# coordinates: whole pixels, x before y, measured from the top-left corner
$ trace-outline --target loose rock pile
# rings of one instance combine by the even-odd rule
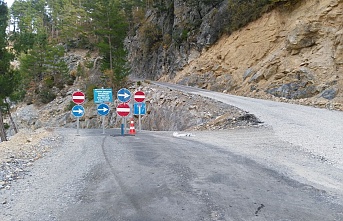
[[[248,113],[232,106],[207,98],[201,96],[163,88],[148,83],[144,83],[140,86],[135,85],[135,81],[130,88],[132,94],[139,89],[145,92],[146,96],[146,115],[142,116],[142,129],[156,131],[175,131],[195,129],[223,129],[240,126],[248,126],[250,123],[240,118]],[[24,105],[18,108],[14,115],[14,119],[19,128],[29,128],[33,130],[44,127],[59,127],[76,128],[76,119],[71,113],[71,96],[73,89],[64,96],[58,96],[55,100],[48,104],[40,107],[32,105]],[[80,128],[102,128],[102,119],[97,113],[96,104],[92,101],[88,101],[82,105],[85,107],[85,116],[80,118]],[[105,117],[105,126],[108,128],[119,128],[122,122],[122,118],[117,116],[116,109],[119,102],[115,101],[114,103],[109,104],[110,110],[109,115]],[[135,115],[136,121],[139,116]],[[116,90],[112,92],[116,95]]]
[[[240,109],[230,105],[207,98],[202,97],[199,95],[189,94],[174,90],[159,88],[146,88],[148,97],[147,104],[147,109],[148,115],[142,118],[142,123],[146,129],[153,130],[169,130],[173,131],[194,130],[217,130],[248,126],[252,126],[252,122],[243,117],[249,114],[248,113]]]
[[[11,183],[17,179],[22,179],[27,172],[27,168],[33,165],[34,161],[42,157],[52,148],[57,145],[59,137],[53,134],[51,130],[44,129],[40,129],[35,131],[24,130],[20,132],[8,141],[0,143],[0,189],[11,189]]]

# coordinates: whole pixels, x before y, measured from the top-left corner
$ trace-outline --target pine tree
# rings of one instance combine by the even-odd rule
[[[124,40],[127,34],[128,26],[127,20],[125,16],[125,12],[120,4],[120,2],[115,0],[98,0],[93,4],[89,5],[91,14],[90,15],[94,23],[95,30],[94,32],[99,40],[97,46],[103,58],[102,61],[102,68],[112,85],[107,85],[115,87],[121,84],[121,83],[125,78],[128,74],[128,70],[126,67],[126,57],[127,53],[124,46]]]
[[[8,11],[7,4],[2,0],[0,0],[0,137],[2,142],[7,140],[4,126],[3,115],[4,99],[11,94],[13,90],[13,86],[11,81],[14,73],[10,71],[10,62],[13,58],[13,55],[9,53],[8,48],[6,31],[8,18]]]

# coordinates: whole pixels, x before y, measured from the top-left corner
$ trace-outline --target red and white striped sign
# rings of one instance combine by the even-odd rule
[[[134,100],[137,102],[143,102],[145,99],[145,93],[142,91],[138,91],[136,92],[135,92],[134,96]]]
[[[84,93],[80,91],[77,91],[72,94],[72,99],[75,104],[80,104],[84,103],[85,99],[85,95]]]
[[[122,103],[118,105],[116,111],[119,116],[124,117],[128,116],[130,113],[130,108],[128,104],[126,103]]]

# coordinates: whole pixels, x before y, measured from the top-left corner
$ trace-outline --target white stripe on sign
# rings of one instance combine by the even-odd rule
[[[133,97],[138,98],[145,98],[145,95],[136,95]]]
[[[130,112],[130,108],[117,108],[117,112]]]
[[[85,96],[73,96],[73,99],[85,99]]]

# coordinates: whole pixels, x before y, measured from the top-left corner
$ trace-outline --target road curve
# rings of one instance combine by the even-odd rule
[[[243,97],[205,90],[197,88],[161,82],[153,82],[154,84],[191,93],[200,95],[220,101],[240,108],[253,114],[267,125],[272,127],[277,137],[283,141],[288,142],[325,160],[335,164],[339,168],[343,169],[343,112],[339,111],[334,111],[306,106],[277,102],[266,100]]]

